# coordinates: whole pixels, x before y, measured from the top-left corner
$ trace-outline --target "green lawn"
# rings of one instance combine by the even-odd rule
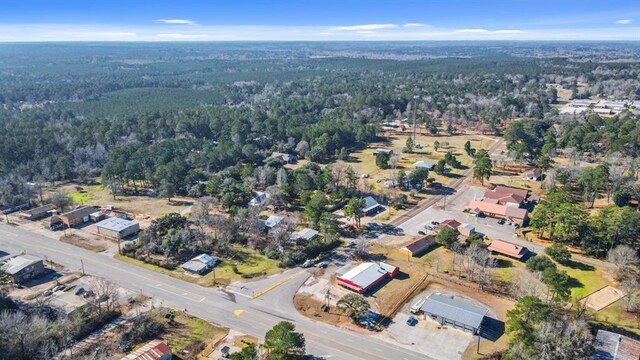
[[[259,277],[276,273],[282,270],[278,265],[277,261],[268,258],[255,251],[239,247],[234,248],[236,255],[233,259],[224,259],[222,265],[215,268],[215,284],[223,285],[228,284],[232,281],[246,278]],[[114,258],[157,272],[206,287],[214,287],[214,272],[212,271],[203,276],[193,276],[184,272],[183,270],[179,268],[173,271],[122,255],[115,254]],[[233,272],[233,264],[236,263],[238,273]]]

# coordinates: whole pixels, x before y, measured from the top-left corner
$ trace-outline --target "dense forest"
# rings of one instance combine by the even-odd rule
[[[89,44],[3,44],[0,53],[0,203],[17,203],[29,195],[25,182],[43,183],[73,179],[82,180],[101,175],[107,180],[143,183],[156,190],[166,182],[178,193],[187,193],[194,184],[208,180],[212,174],[239,163],[259,167],[273,151],[294,153],[320,163],[374,140],[384,122],[409,117],[416,104],[420,123],[428,126],[434,121],[498,132],[515,118],[544,119],[552,110],[550,105],[558,101],[557,91],[547,84],[555,84],[572,91],[576,98],[595,94],[635,99],[640,93],[639,75],[638,63],[612,61],[610,56],[637,56],[637,46],[614,44],[583,47],[580,43],[564,47],[542,43],[512,46],[488,43],[483,45],[410,43],[405,46],[325,44]],[[562,146],[593,146],[590,133],[608,131],[592,127],[599,125],[573,117],[572,131],[562,135]],[[612,125],[613,131],[621,130],[627,138],[638,132],[626,131],[636,120],[622,126]]]

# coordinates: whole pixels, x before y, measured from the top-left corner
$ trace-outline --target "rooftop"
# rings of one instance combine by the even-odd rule
[[[81,296],[75,295],[73,291],[68,292],[62,292],[61,294],[50,299],[49,303],[53,306],[61,309],[67,314],[69,314],[81,307],[86,305],[89,302]]]
[[[435,243],[435,237],[431,235],[427,235],[406,245],[403,249],[407,251],[411,252],[412,255],[420,253],[427,249]]]
[[[136,222],[120,218],[115,217],[111,217],[101,221],[95,225],[102,228],[119,232],[137,224]]]
[[[272,228],[277,225],[284,220],[284,217],[283,216],[275,215],[271,215],[265,222],[265,226]]]
[[[424,312],[437,315],[442,317],[477,329],[481,324],[487,312],[487,309],[481,306],[475,305],[468,302],[456,299],[451,296],[446,296],[439,293],[429,295],[421,308]]]
[[[638,341],[623,335],[603,330],[598,330],[592,356],[592,360],[638,360],[640,357],[640,341]]]
[[[436,164],[432,162],[429,162],[420,160],[420,161],[415,162],[412,166],[412,167],[417,168],[425,168],[430,169],[434,168]]]
[[[303,239],[308,240],[312,239],[319,234],[319,232],[313,229],[309,228],[304,228],[304,229],[292,233],[291,238],[292,239],[294,240],[299,239]]]
[[[499,204],[491,203],[487,201],[471,201],[466,207],[476,212],[480,212],[499,215],[516,219],[524,219],[527,214],[527,210],[525,209],[507,206]]]
[[[93,207],[87,206],[83,206],[60,215],[60,216],[70,218],[68,219],[77,218],[82,218],[90,215],[96,211],[97,210]]]
[[[38,257],[31,255],[20,255],[10,259],[0,268],[3,272],[7,274],[12,275],[16,274],[25,268],[32,265],[42,261],[42,259]]]
[[[141,347],[137,350],[129,354],[121,360],[156,360],[167,354],[171,353],[171,348],[163,342],[159,340],[153,340]]]
[[[360,264],[339,277],[341,279],[346,280],[361,287],[362,288],[366,288],[373,283],[382,277],[387,275],[388,271],[380,265],[373,263],[369,262],[365,262]]]
[[[365,201],[365,205],[363,209],[366,212],[380,206],[380,205],[372,196],[368,196],[364,199]]]
[[[522,258],[526,254],[528,250],[526,247],[521,246],[508,242],[500,240],[494,240],[488,247],[488,251],[493,251],[510,256],[518,258]]]

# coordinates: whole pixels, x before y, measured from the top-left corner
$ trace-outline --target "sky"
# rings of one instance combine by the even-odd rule
[[[629,40],[640,41],[640,0],[614,0],[602,1],[580,0],[306,0],[1,0],[0,5],[0,42],[44,41],[308,41],[485,40]]]

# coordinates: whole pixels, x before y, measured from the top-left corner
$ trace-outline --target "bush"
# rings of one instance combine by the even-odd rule
[[[543,271],[548,268],[557,268],[554,262],[548,257],[543,255],[540,255],[529,258],[526,263],[526,266],[529,271]]]
[[[122,333],[120,341],[122,343],[133,345],[147,341],[155,338],[165,330],[164,325],[155,318],[148,314],[143,314],[134,319],[132,326]]]
[[[554,244],[545,250],[545,253],[554,260],[562,264],[567,264],[571,259],[571,254],[567,248],[567,247],[563,245],[558,243],[554,243]]]

